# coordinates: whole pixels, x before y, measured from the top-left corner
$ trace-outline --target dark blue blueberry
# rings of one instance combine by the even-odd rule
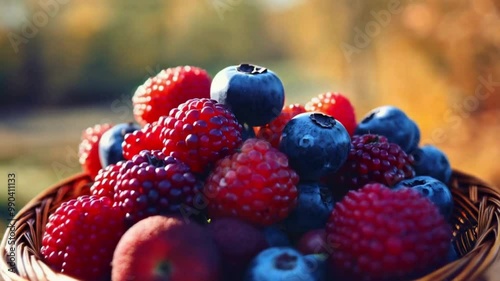
[[[410,188],[416,190],[426,197],[430,199],[439,209],[441,213],[445,218],[446,220],[450,219],[453,211],[453,198],[451,192],[447,186],[442,182],[438,180],[428,176],[418,176],[413,178],[401,181],[393,189]]]
[[[99,142],[99,156],[102,167],[106,167],[111,164],[114,164],[120,161],[124,160],[122,149],[122,145],[125,135],[140,129],[140,127],[133,123],[122,123],[114,126],[103,134]]]
[[[299,237],[303,234],[311,230],[324,228],[328,220],[333,209],[334,203],[332,196],[331,190],[325,186],[320,185],[316,183],[306,183],[302,182],[297,186],[298,190],[298,201],[297,205],[288,217],[283,222],[287,233],[292,237]]]
[[[273,247],[265,250],[258,254],[254,259],[248,269],[245,276],[245,281],[266,281],[289,280],[314,281],[320,281],[319,276],[323,275],[317,271],[322,271],[323,267],[310,258],[307,258],[291,247]]]
[[[212,82],[211,87],[211,98],[220,103],[227,105],[232,111],[241,124],[246,124],[250,126],[261,126],[265,125],[274,119],[280,114],[284,104],[284,88],[282,82],[275,73],[268,69],[250,64],[241,64],[237,66],[229,66],[217,73]]]
[[[324,254],[310,254],[304,256],[316,280],[321,281],[330,280],[330,278],[327,278],[328,272],[328,255]]]
[[[255,132],[253,127],[246,125],[248,124],[243,124],[242,127],[243,128],[241,138],[242,136],[242,141],[244,141],[251,138],[255,138],[256,137]]]
[[[459,255],[457,250],[456,249],[454,245],[454,243],[450,243],[450,244],[447,257],[447,262],[450,263],[455,261],[459,259]]]
[[[406,153],[410,153],[417,148],[420,141],[420,131],[416,123],[412,120],[401,110],[393,106],[383,106],[374,109],[368,113],[358,125],[354,133],[358,135],[369,134],[376,134],[385,136],[389,141],[389,142],[398,144]]]
[[[448,159],[444,152],[432,145],[425,145],[420,148],[417,148],[412,154],[414,158],[414,163],[413,167],[417,176],[429,176],[439,180],[445,183],[449,183],[452,173],[452,169]]]
[[[262,230],[263,232],[267,242],[270,247],[278,247],[291,246],[291,244],[290,240],[287,235],[280,227],[276,225],[266,227]]]
[[[342,166],[347,159],[351,145],[351,140],[349,135],[344,126],[334,118],[321,113],[307,112],[296,116],[289,121],[283,130],[279,148],[284,153],[288,156],[290,165],[297,173],[301,181],[317,181],[327,175],[333,174]]]

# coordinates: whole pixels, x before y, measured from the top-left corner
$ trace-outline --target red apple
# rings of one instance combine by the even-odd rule
[[[114,253],[112,264],[112,281],[138,280],[145,281],[158,281],[162,280],[177,281],[219,281],[219,254],[209,232],[200,225],[193,223],[185,223],[177,218],[161,216],[152,216],[140,221],[127,230],[120,240]]]

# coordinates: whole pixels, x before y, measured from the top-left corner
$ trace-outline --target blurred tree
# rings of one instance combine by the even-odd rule
[[[143,83],[147,77],[152,76],[164,68],[188,64],[198,65],[205,68],[213,75],[224,66],[244,61],[261,62],[283,59],[282,49],[267,30],[266,19],[259,5],[244,2],[228,10],[221,19],[214,6],[208,1],[197,3],[174,0],[169,1],[153,0],[143,3],[132,0],[114,1],[89,0],[72,3],[59,9],[57,15],[50,17],[48,24],[39,28],[39,33],[24,46],[20,53],[24,63],[18,62],[10,70],[17,68],[19,72],[14,75],[0,75],[10,86],[10,91],[19,100],[25,97],[31,99],[29,104],[34,105],[37,100],[44,106],[65,105],[82,105],[92,103],[104,104],[109,101],[125,95],[131,95],[137,86]],[[41,7],[37,1],[25,0],[29,8],[28,17],[40,11]],[[3,95],[5,100],[12,99],[13,95]],[[34,86],[28,89],[29,84]]]
[[[417,3],[397,0],[355,1],[336,1],[314,0],[298,2],[281,10],[243,1],[230,6],[222,15],[212,1],[195,2],[150,0],[144,3],[131,0],[107,1],[90,0],[75,2],[62,8],[13,59],[4,50],[0,55],[10,67],[0,69],[0,77],[5,89],[0,97],[4,102],[29,99],[31,104],[80,104],[110,100],[132,93],[137,85],[163,68],[185,64],[200,65],[213,74],[224,66],[245,61],[268,64],[272,61],[286,61],[287,65],[300,65],[301,80],[323,79],[331,81],[331,87],[325,90],[343,91],[352,97],[360,115],[372,107],[387,103],[397,104],[421,121],[424,131],[428,132],[438,123],[443,123],[443,112],[468,96],[473,96],[479,83],[478,77],[500,77],[499,56],[500,34],[496,27],[500,23],[497,3],[491,0],[457,1],[435,0]],[[487,102],[482,100],[476,114],[487,108],[491,110],[499,107],[498,89],[494,88]],[[29,16],[40,11],[39,2],[32,0],[26,0]],[[433,103],[433,111],[424,113],[421,109]]]
[[[99,29],[88,41],[88,46],[85,52],[85,60],[78,66],[81,70],[81,79],[72,84],[71,91],[64,95],[67,99],[63,102],[73,101],[76,105],[83,102],[105,104],[124,95],[131,95],[137,86],[143,83],[146,76],[154,75],[160,65],[164,64],[166,58],[163,46],[167,36],[166,30],[163,25],[158,23],[158,19],[163,16],[162,11],[167,4],[163,1],[150,1],[146,4],[129,0],[120,2],[121,4],[111,3],[105,9],[113,10],[113,18]]]
[[[10,26],[19,30],[3,30],[6,40],[0,43],[2,47],[0,54],[3,64],[0,73],[0,99],[7,109],[14,106],[18,108],[39,105],[44,95],[45,76],[43,70],[43,63],[42,42],[36,36],[38,29],[31,19],[25,18],[14,23]],[[21,11],[29,14],[34,12],[33,4],[25,6],[17,6]]]
[[[440,62],[447,76],[448,84],[453,85],[453,94],[462,98],[477,95],[476,90],[481,83],[480,77],[500,77],[500,32],[498,28],[500,24],[500,2],[491,0],[461,1],[451,2],[434,0],[423,3],[410,4],[403,15],[401,27],[418,46],[425,51],[427,55],[433,58],[435,62]],[[481,104],[479,110],[473,110],[477,114],[486,109],[494,110],[500,107],[500,98],[498,87],[490,87],[491,97],[487,100],[480,100]]]
[[[205,1],[205,5],[200,4],[186,5],[184,0],[171,1],[170,16],[164,21],[172,37],[168,41],[168,52],[170,61],[175,65],[186,64],[198,64],[206,68],[210,73],[214,74],[223,67],[245,61],[249,61],[257,63],[272,60],[278,60],[283,58],[280,46],[275,41],[269,32],[265,16],[260,6],[244,1],[221,14],[217,13],[217,8],[209,1]]]

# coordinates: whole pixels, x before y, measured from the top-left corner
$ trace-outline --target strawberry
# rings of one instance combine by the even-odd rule
[[[92,127],[88,128],[82,132],[81,141],[79,148],[79,161],[82,167],[83,171],[90,175],[93,179],[97,175],[99,171],[102,167],[99,156],[99,143],[100,139],[104,133],[112,127],[112,125],[106,123],[104,124],[98,124]]]
[[[306,104],[305,109],[310,112],[320,112],[329,115],[333,117],[343,124],[346,129],[351,136],[354,134],[357,125],[354,107],[353,106],[350,101],[347,97],[340,93],[331,92],[327,92],[314,97],[311,101]]]
[[[174,68],[170,68],[163,70],[154,77],[150,78],[142,85],[138,87],[132,99],[134,116],[139,124],[144,125],[158,120],[161,116],[168,115],[171,109],[192,98],[209,98],[210,94],[211,78],[204,69],[192,66],[179,66]]]
[[[307,112],[306,111],[303,105],[297,104],[291,104],[283,108],[279,116],[269,123],[264,126],[259,127],[255,127],[256,137],[270,142],[273,147],[279,148],[279,144],[282,132],[285,126],[292,118],[301,113]]]

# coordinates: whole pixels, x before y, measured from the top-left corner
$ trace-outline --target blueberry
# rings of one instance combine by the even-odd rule
[[[413,166],[417,176],[429,176],[439,180],[445,183],[449,183],[452,173],[452,169],[446,154],[436,147],[432,145],[425,145],[420,148],[417,148],[412,154],[415,161]]]
[[[458,252],[455,247],[454,244],[455,243],[450,243],[450,244],[447,257],[447,262],[450,263],[455,261],[459,259],[460,258]]]
[[[283,130],[279,148],[284,153],[288,156],[290,166],[296,171],[299,176],[301,181],[317,181],[327,175],[333,174],[342,166],[347,159],[351,144],[350,136],[342,124],[332,117],[321,113],[307,112],[296,116],[289,121]]]
[[[124,159],[122,149],[122,145],[124,138],[125,134],[135,131],[140,129],[140,127],[133,123],[122,123],[114,126],[103,134],[99,142],[99,154],[100,160],[102,167],[106,167],[111,164],[114,164]]]
[[[332,280],[329,278],[327,278],[327,274],[329,266],[328,262],[328,255],[326,254],[310,254],[304,256],[314,277],[319,281]]]
[[[271,226],[266,227],[262,230],[266,239],[267,242],[270,247],[279,247],[290,246],[291,244],[290,240],[287,235],[279,226],[275,225],[271,225]]]
[[[321,272],[323,267],[310,257],[307,258],[294,249],[289,247],[275,247],[264,250],[255,257],[247,271],[245,277],[244,281],[265,281],[288,280],[315,281],[320,281],[322,276]]]
[[[284,104],[284,88],[282,82],[275,73],[268,69],[250,64],[241,64],[237,66],[229,66],[217,73],[212,82],[211,87],[211,98],[220,103],[227,105],[232,111],[241,124],[246,124],[250,126],[261,126],[265,125],[274,119],[280,114]]]
[[[242,141],[244,141],[251,138],[255,138],[256,137],[255,132],[253,127],[246,125],[248,124],[243,124],[242,127],[242,131],[241,138],[242,136]]]
[[[358,125],[354,133],[358,135],[369,134],[376,134],[385,136],[389,141],[389,142],[398,144],[406,153],[410,153],[417,148],[420,141],[420,131],[416,123],[412,120],[401,110],[393,106],[383,106],[374,109],[368,113]]]
[[[310,230],[324,228],[333,209],[334,203],[330,189],[317,183],[307,183],[301,182],[297,187],[299,192],[297,205],[288,217],[282,222],[288,234],[292,237],[299,237]]]
[[[426,197],[430,199],[439,209],[441,213],[447,220],[450,219],[453,211],[453,200],[451,192],[445,184],[438,180],[428,176],[418,176],[413,178],[401,181],[393,189],[410,188],[416,190]]]

